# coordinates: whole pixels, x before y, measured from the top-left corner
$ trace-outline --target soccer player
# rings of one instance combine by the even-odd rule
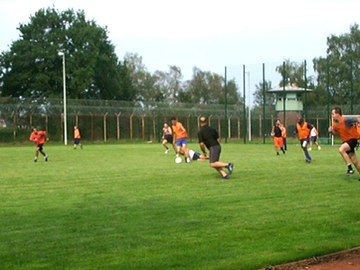
[[[280,123],[280,127],[282,131],[283,143],[283,147],[286,152],[287,150],[287,131],[285,127],[282,123]]]
[[[310,146],[309,151],[313,150],[312,149],[313,144],[314,142],[317,146],[319,151],[320,149],[321,151],[321,148],[318,142],[317,141],[317,140],[319,136],[316,128],[314,126],[311,130],[310,134],[311,138],[310,141]]]
[[[34,127],[29,139],[30,141],[34,141],[36,145],[36,149],[34,162],[37,162],[38,158],[39,152],[44,156],[45,161],[48,161],[48,156],[43,150],[43,146],[45,143],[45,139],[46,141],[50,140],[47,138],[47,132],[45,131],[38,131],[37,128]]]
[[[221,175],[223,179],[229,179],[229,175],[223,170],[224,167],[228,169],[228,173],[232,175],[234,163],[226,163],[219,161],[221,150],[221,146],[219,142],[219,135],[217,131],[213,128],[208,126],[207,122],[205,117],[200,117],[200,122],[201,128],[198,133],[198,136],[200,147],[204,155],[206,155],[206,151],[205,146],[210,152],[209,158],[210,162],[210,166],[218,171]]]
[[[82,150],[83,148],[83,147],[81,143],[80,144],[80,139],[81,137],[80,132],[77,126],[74,126],[74,149],[77,149],[77,147],[79,144]]]
[[[307,146],[309,142],[310,132],[313,127],[313,126],[305,121],[304,120],[302,117],[298,117],[298,122],[294,131],[294,134],[298,133],[300,144],[304,152],[306,158],[306,162],[309,163],[311,162],[311,158],[308,152]]]
[[[206,155],[207,154],[202,155],[199,153],[195,151],[188,148],[187,147],[188,154],[189,152],[189,157],[191,160],[198,161],[204,161],[210,158]]]
[[[343,117],[341,109],[338,107],[332,108],[333,125],[329,127],[328,131],[334,135],[338,133],[342,141],[342,145],[340,146],[339,151],[348,167],[347,174],[348,175],[354,174],[354,171],[352,167],[351,163],[353,163],[359,173],[360,171],[360,167],[354,150],[358,145],[359,134],[357,130],[357,123],[360,122],[360,117]]]
[[[181,122],[177,121],[176,117],[172,117],[171,119],[173,132],[174,132],[173,141],[174,143],[176,139],[176,143],[177,149],[176,147],[177,156],[180,154],[184,155],[186,159],[185,159],[188,164],[190,161],[190,160],[187,149],[187,139],[188,135],[186,130],[183,126]]]
[[[162,144],[165,148],[166,149],[165,153],[166,155],[169,151],[169,149],[166,144],[168,143],[168,142],[172,144],[173,142],[173,135],[171,127],[166,123],[164,123],[163,129]],[[174,145],[173,145],[175,152],[176,150],[176,149]]]
[[[284,155],[285,154],[285,150],[283,148],[283,138],[282,134],[281,123],[279,119],[275,122],[275,124],[272,128],[271,135],[274,136],[274,143],[276,154],[279,155],[279,147],[282,151]]]

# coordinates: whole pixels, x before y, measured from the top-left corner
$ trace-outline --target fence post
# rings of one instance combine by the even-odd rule
[[[262,135],[262,120],[261,122],[262,118],[261,113],[259,116],[259,136],[261,139]]]
[[[13,129],[13,138],[15,142],[16,139],[16,112],[13,117],[14,128]]]
[[[130,140],[132,140],[133,136],[133,124],[132,120],[133,116],[133,112],[130,116]]]
[[[117,118],[117,140],[120,140],[120,123],[119,119],[121,114],[121,112],[118,114],[115,113],[115,114]]]
[[[92,143],[94,139],[94,125],[93,120],[94,114],[93,116],[92,112],[89,112],[89,113],[91,116],[91,139]]]
[[[142,117],[142,139],[145,140],[145,118],[146,114],[145,113]]]
[[[221,139],[221,118],[219,115],[218,120],[218,124],[219,136]]]
[[[155,119],[157,118],[156,114],[153,118],[153,137],[154,135],[153,141],[156,141],[157,140],[156,131],[156,124]]]
[[[188,138],[191,142],[190,133],[190,126],[189,121],[190,115],[188,115],[187,118],[187,128]]]
[[[231,136],[231,116],[229,116],[228,119],[228,137],[230,140]]]
[[[105,113],[103,116],[103,124],[104,132],[103,130],[104,134],[104,140],[106,143],[107,139],[107,127],[106,118],[108,113]]]

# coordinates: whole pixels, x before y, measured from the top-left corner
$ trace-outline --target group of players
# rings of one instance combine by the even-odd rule
[[[207,121],[205,117],[199,117],[201,127],[198,133],[198,136],[200,147],[202,154],[192,150],[187,147],[187,140],[188,136],[187,132],[182,123],[177,120],[175,116],[171,118],[172,128],[166,123],[164,123],[163,132],[162,143],[165,148],[165,154],[167,154],[170,150],[166,143],[171,143],[178,158],[180,154],[183,155],[186,163],[190,163],[190,160],[200,161],[209,160],[210,162],[210,166],[218,171],[223,179],[229,179],[229,175],[232,174],[234,163],[225,163],[220,161],[221,147],[219,141],[220,140],[218,132],[214,128],[207,126]],[[207,155],[206,148],[209,150],[209,156]],[[224,169],[225,167],[228,171],[228,174]]]
[[[356,167],[357,170],[360,174],[360,166],[355,153],[355,149],[359,146],[358,141],[360,138],[359,126],[360,121],[360,117],[348,116],[346,117],[342,116],[342,110],[338,107],[334,107],[332,110],[333,125],[329,127],[328,131],[333,135],[338,134],[342,141],[339,151],[347,166],[347,176],[355,173],[352,164]],[[313,125],[307,122],[301,117],[299,117],[293,134],[298,134],[300,145],[306,157],[305,161],[310,164],[311,158],[309,152],[312,148],[313,143],[315,143],[320,151],[321,147],[316,140],[318,136],[316,129]],[[285,143],[285,150],[284,145],[283,137],[286,136],[286,129],[278,119],[273,127],[271,134],[274,138],[275,151],[279,156],[279,147],[285,155],[286,145],[286,140]],[[308,145],[311,139],[309,150]]]
[[[177,121],[176,117],[171,118],[172,127],[165,123],[163,129],[162,143],[165,148],[166,155],[170,150],[166,143],[170,143],[173,146],[176,156],[183,155],[186,163],[190,163],[190,160],[199,161],[210,160],[210,166],[218,171],[223,179],[229,179],[229,175],[233,172],[233,163],[220,162],[221,147],[219,141],[219,134],[215,129],[207,125],[207,121],[205,117],[199,117],[201,127],[198,133],[200,147],[202,154],[192,150],[187,147],[187,142],[188,134],[181,122]],[[355,174],[352,163],[360,174],[360,165],[355,154],[355,150],[359,146],[358,142],[360,135],[358,128],[360,121],[360,117],[356,117],[350,116],[346,117],[342,116],[342,110],[338,107],[334,107],[332,111],[333,124],[329,127],[328,132],[334,135],[338,134],[342,141],[339,151],[347,166],[347,175]],[[321,149],[320,145],[316,142],[317,132],[313,125],[307,122],[301,117],[299,117],[294,133],[298,134],[301,147],[303,150],[308,164],[312,161],[309,152],[311,150],[312,142],[308,150],[308,144],[311,137],[316,138],[311,141],[317,144],[319,150]],[[271,134],[274,138],[274,142],[276,154],[279,155],[279,148],[285,155],[286,147],[286,129],[278,119],[272,129]],[[36,146],[35,157],[34,161],[37,162],[39,153],[43,155],[45,161],[48,161],[48,155],[43,151],[43,146],[48,139],[46,131],[39,131],[34,127],[29,140],[34,141]],[[80,132],[76,125],[74,128],[74,150],[79,146],[83,148],[80,142]],[[209,150],[209,156],[207,155],[206,148]],[[315,135],[310,133],[315,129]],[[228,174],[224,169],[228,169]]]
[[[47,163],[48,159],[48,155],[44,152],[43,147],[46,141],[49,141],[49,138],[47,136],[47,132],[45,131],[40,131],[35,127],[34,126],[31,134],[29,138],[30,141],[34,141],[36,146],[34,163],[35,162],[37,162],[39,153],[41,153],[44,157],[44,159]],[[83,150],[83,146],[80,142],[81,134],[80,136],[80,131],[77,126],[74,126],[74,149],[77,149],[77,146],[80,146]]]

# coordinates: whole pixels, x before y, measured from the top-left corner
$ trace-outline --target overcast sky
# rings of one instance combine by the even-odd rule
[[[143,58],[143,62],[151,74],[156,70],[167,71],[170,64],[180,67],[185,79],[190,79],[194,65],[204,71],[209,71],[224,75],[224,67],[227,66],[230,78],[238,76],[244,64],[250,71],[251,81],[256,84],[261,78],[261,64],[265,63],[267,67],[267,74],[271,74],[275,66],[281,64],[285,59],[300,62],[306,59],[309,67],[313,58],[326,55],[326,39],[333,34],[338,35],[349,33],[350,25],[360,22],[360,0],[253,0],[249,1],[231,0],[214,1],[210,0],[184,0],[180,1],[164,0],[71,0],[0,0],[0,52],[8,50],[13,41],[19,39],[19,32],[16,28],[22,23],[28,23],[30,16],[40,9],[54,6],[60,11],[72,8],[76,11],[80,9],[85,11],[88,21],[93,19],[102,27],[108,26],[109,40],[115,45],[118,58],[122,60],[126,52],[137,53]]]

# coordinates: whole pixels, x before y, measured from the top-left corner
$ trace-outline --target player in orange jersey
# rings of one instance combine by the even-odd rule
[[[177,121],[176,117],[172,117],[171,119],[173,132],[174,133],[173,138],[174,143],[176,139],[177,153],[177,157],[179,153],[180,154],[184,155],[186,159],[185,159],[188,164],[190,161],[189,155],[187,149],[187,140],[188,134],[186,130],[183,126],[181,122]]]
[[[342,141],[342,145],[340,146],[339,151],[348,167],[347,175],[355,174],[351,163],[353,163],[357,170],[360,172],[360,165],[358,161],[354,150],[358,147],[359,134],[357,130],[357,123],[360,122],[360,117],[346,117],[342,116],[342,111],[338,106],[332,109],[333,125],[329,127],[329,132],[334,135],[338,133]]]
[[[307,146],[309,142],[310,132],[313,127],[314,126],[310,124],[305,121],[304,120],[302,117],[299,117],[298,120],[294,133],[296,134],[297,133],[299,137],[300,143],[301,146],[304,152],[306,158],[306,162],[309,163],[311,162],[311,158],[308,152]]]
[[[48,156],[43,150],[43,145],[46,143],[44,142],[49,140],[47,137],[47,132],[45,131],[38,131],[37,128],[34,127],[29,139],[30,141],[34,141],[36,145],[36,149],[34,162],[37,162],[38,158],[39,152],[44,156],[45,161],[48,161]]]
[[[287,131],[285,127],[281,122],[280,124],[280,128],[282,132],[283,142],[283,147],[286,152],[287,150]]]
[[[281,123],[279,119],[278,119],[275,124],[272,128],[271,135],[274,136],[274,143],[276,154],[279,155],[279,147],[283,153],[284,154],[285,154],[285,150],[283,148],[283,139],[281,127]]]
[[[83,149],[83,145],[80,142],[81,137],[80,132],[77,126],[74,126],[74,149],[77,149],[78,144],[81,148],[82,149]]]

